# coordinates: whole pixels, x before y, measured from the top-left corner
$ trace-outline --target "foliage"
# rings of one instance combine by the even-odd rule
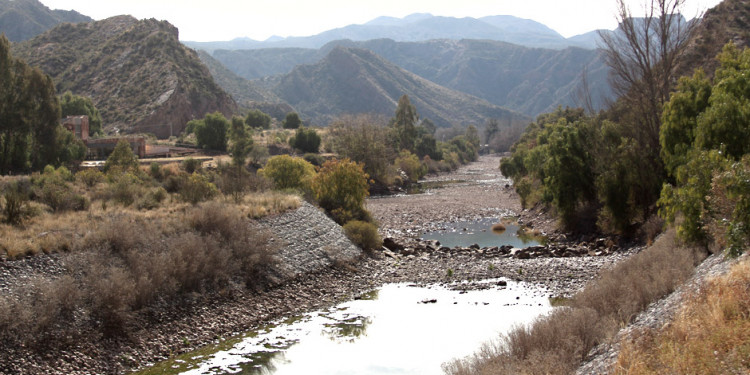
[[[313,165],[301,158],[287,155],[278,155],[270,158],[264,167],[257,172],[263,176],[272,180],[276,189],[286,189],[299,190],[305,192],[309,190],[311,182],[315,175],[315,169]]]
[[[102,133],[102,120],[99,112],[89,97],[85,97],[72,94],[70,91],[66,91],[60,98],[61,113],[61,117],[64,118],[68,116],[79,116],[83,115],[88,116],[89,122],[89,135],[96,135]]]
[[[747,174],[747,156],[750,152],[750,114],[747,110],[750,104],[750,82],[747,78],[750,68],[750,50],[739,51],[730,42],[718,57],[720,64],[711,83],[699,71],[692,78],[683,78],[677,91],[666,106],[661,139],[665,161],[670,168],[674,181],[664,184],[659,202],[660,214],[666,221],[677,225],[678,233],[683,240],[707,244],[713,239],[720,245],[728,245],[730,253],[737,254],[745,248],[748,231],[748,213],[750,209],[744,195],[747,191],[747,184],[742,180]]]
[[[367,220],[369,215],[364,207],[365,198],[369,195],[368,182],[369,176],[364,172],[363,165],[347,159],[327,161],[320,169],[318,173],[312,180],[312,188],[319,205],[327,211],[340,225],[352,220]]]
[[[371,223],[357,220],[353,220],[344,224],[343,228],[348,238],[359,247],[366,251],[373,251],[381,248],[383,243],[382,239],[378,233],[377,226]]]
[[[227,151],[227,134],[230,124],[228,120],[219,112],[206,114],[204,118],[200,120],[193,120],[188,123],[188,127],[192,129],[196,136],[197,145],[202,148],[218,151]]]
[[[76,179],[82,183],[89,188],[91,188],[104,181],[105,177],[102,172],[95,168],[88,168],[78,171],[75,175]]]
[[[190,176],[181,187],[179,193],[182,200],[194,205],[198,203],[212,198],[218,194],[218,190],[214,184],[210,182],[207,177],[199,173],[192,173]]]
[[[16,181],[5,186],[3,193],[4,203],[2,212],[6,223],[14,225],[19,225],[29,213],[28,204],[30,198],[28,188],[24,186],[20,181]]]
[[[47,166],[42,174],[33,180],[34,187],[33,192],[35,196],[40,201],[50,207],[53,211],[58,212],[72,210],[84,210],[88,209],[90,203],[85,197],[75,192],[73,188],[69,182],[73,180],[73,176],[69,170],[62,166],[56,169],[51,166]]]
[[[399,157],[395,161],[395,165],[403,171],[408,177],[412,181],[416,182],[426,174],[426,169],[420,161],[418,157],[407,150],[400,151]]]
[[[256,109],[249,112],[245,119],[245,123],[251,128],[256,129],[269,129],[271,122],[271,117],[267,114],[266,114],[261,111]]]
[[[410,102],[408,95],[404,94],[399,100],[394,118],[391,121],[391,126],[394,131],[395,137],[395,145],[398,151],[403,150],[407,150],[411,152],[415,152],[415,145],[418,133],[417,130],[417,122],[419,118],[416,109]]]
[[[242,119],[238,117],[233,117],[231,123],[229,135],[232,142],[231,153],[234,166],[242,167],[245,163],[253,145],[252,133],[247,130]]]
[[[321,141],[321,137],[320,137],[315,129],[310,128],[306,128],[302,126],[296,129],[295,135],[289,140],[290,146],[303,152],[304,153],[318,153]]]
[[[117,144],[105,163],[103,171],[108,172],[114,168],[124,172],[127,171],[137,171],[139,164],[137,156],[132,151],[130,143],[126,139],[121,139]]]
[[[285,129],[295,129],[299,128],[302,124],[302,122],[299,116],[296,112],[291,112],[286,115],[286,116],[281,126]]]
[[[391,184],[393,172],[390,165],[395,159],[395,154],[389,142],[388,129],[385,125],[386,121],[371,115],[344,115],[334,120],[328,128],[328,140],[334,152],[343,157],[364,165],[364,170],[375,182],[385,185]]]
[[[4,36],[0,36],[0,108],[0,173],[24,171],[31,169],[40,170],[47,164],[59,165],[70,160],[74,156],[79,156],[80,146],[69,148],[67,143],[79,143],[72,137],[65,137],[66,132],[59,132],[60,107],[52,79],[40,71],[13,57],[10,50],[10,44]],[[61,150],[66,150],[70,155],[61,157]],[[78,150],[71,154],[70,150]]]
[[[184,159],[181,163],[181,167],[186,173],[191,174],[195,172],[200,170],[202,166],[202,162],[200,160],[192,158],[193,157],[189,157]]]

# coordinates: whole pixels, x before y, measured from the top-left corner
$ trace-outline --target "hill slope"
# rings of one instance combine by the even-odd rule
[[[236,73],[248,79],[256,79],[272,75],[288,73],[297,65],[318,62],[337,46],[353,47],[370,50],[398,66],[440,85],[476,96],[497,105],[533,116],[553,110],[558,106],[580,106],[579,92],[582,85],[582,74],[585,70],[588,85],[593,96],[595,109],[601,109],[610,93],[607,77],[607,71],[599,51],[576,48],[568,48],[560,50],[529,48],[507,43],[487,40],[436,40],[421,42],[397,42],[388,38],[361,42],[346,40],[332,42],[320,49],[298,49],[216,50],[213,56]]]
[[[90,22],[94,20],[75,11],[51,10],[37,0],[0,0],[0,33],[5,33],[7,38],[13,42],[17,42],[27,40],[61,23],[69,23]]]
[[[217,111],[230,115],[237,107],[230,96],[217,85],[194,51],[187,48],[179,42],[177,29],[168,23],[151,19],[139,21],[129,16],[118,16],[101,21],[83,24],[62,24],[33,39],[14,46],[14,54],[53,77],[60,93],[69,90],[76,94],[90,96],[101,113],[105,131],[109,133],[147,132],[162,137],[179,134],[189,120],[201,117],[206,113]]]
[[[449,126],[455,124],[482,124],[490,117],[499,119],[506,122],[529,121],[528,117],[491,104],[484,100],[453,90],[443,87],[402,69],[367,50],[340,47],[336,47],[321,61],[313,65],[302,65],[297,67],[290,73],[279,78],[273,90],[277,95],[299,110],[305,120],[317,125],[326,125],[334,117],[343,113],[376,113],[392,116],[399,98],[403,93],[408,95],[422,117],[431,119],[437,126]]]

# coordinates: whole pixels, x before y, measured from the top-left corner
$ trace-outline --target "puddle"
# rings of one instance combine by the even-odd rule
[[[508,223],[504,224],[505,230],[493,230],[493,226],[501,221],[495,218],[486,218],[474,221],[464,221],[453,223],[447,223],[443,229],[423,233],[422,238],[428,240],[439,240],[442,246],[451,247],[467,247],[477,243],[480,247],[504,246],[508,245],[519,248],[523,248],[542,245],[546,243],[546,237],[531,234],[524,230],[518,225],[513,223]]]
[[[442,374],[441,365],[455,358],[461,358],[472,354],[485,342],[496,339],[515,325],[528,323],[551,308],[545,292],[509,280],[506,287],[499,286],[498,280],[486,280],[488,289],[463,291],[441,286],[418,287],[402,284],[388,284],[377,290],[329,309],[312,313],[267,327],[195,352],[185,354],[138,373],[142,375],[153,374],[421,374]]]

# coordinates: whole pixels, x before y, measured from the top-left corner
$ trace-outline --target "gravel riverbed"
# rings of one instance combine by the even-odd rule
[[[282,317],[296,315],[334,305],[389,282],[407,282],[421,284],[442,283],[503,277],[535,284],[551,296],[571,296],[604,269],[641,249],[624,247],[605,256],[517,258],[492,255],[478,249],[471,251],[454,251],[443,249],[407,255],[398,254],[387,256],[381,251],[354,262],[339,264],[335,267],[304,274],[266,291],[252,292],[238,288],[225,295],[200,297],[187,306],[153,311],[149,321],[128,338],[108,339],[96,337],[80,342],[65,350],[50,350],[46,356],[36,356],[28,348],[13,348],[0,354],[0,374],[86,374],[95,373],[118,374],[130,371],[239,333]],[[498,168],[500,158],[496,156],[482,156],[479,161],[463,167],[454,173],[429,177],[427,181],[445,181],[444,185],[418,195],[402,195],[370,198],[366,204],[380,224],[382,234],[402,242],[412,241],[424,231],[438,228],[446,223],[492,217],[515,216],[542,232],[554,234],[554,223],[541,214],[522,211],[517,196]],[[7,293],[14,285],[36,275],[54,275],[62,270],[63,255],[41,255],[23,260],[0,262],[0,291]]]

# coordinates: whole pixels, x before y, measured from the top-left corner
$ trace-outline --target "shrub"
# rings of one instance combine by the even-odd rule
[[[313,165],[301,158],[284,155],[279,155],[269,159],[264,168],[258,171],[259,174],[272,180],[276,188],[281,190],[288,189],[294,189],[302,191],[308,191],[310,186],[311,179],[315,176],[315,170]]]
[[[322,166],[325,161],[324,157],[318,154],[312,153],[307,153],[303,155],[303,159],[308,162],[314,166],[318,167]]]
[[[80,171],[76,173],[76,179],[83,184],[89,188],[91,188],[104,181],[105,177],[103,173],[97,169],[93,168],[88,168]]]
[[[291,112],[286,115],[282,125],[284,129],[295,129],[299,128],[302,124],[302,122],[300,119],[298,114],[294,112]]]
[[[109,185],[107,192],[108,198],[126,207],[131,205],[142,196],[144,195],[144,190],[141,180],[131,173],[123,173],[116,176],[112,176],[112,181]]]
[[[420,161],[418,157],[410,152],[406,150],[402,150],[399,155],[399,156],[395,161],[395,165],[403,171],[408,177],[412,181],[416,182],[425,175],[426,169]]]
[[[3,195],[4,201],[3,214],[7,223],[15,225],[20,224],[29,213],[28,205],[29,197],[28,188],[24,188],[23,184],[17,181],[5,187]]]
[[[289,141],[290,146],[301,151],[305,153],[318,153],[321,141],[321,138],[314,129],[310,128],[300,127],[296,130],[295,134]]]
[[[208,178],[201,174],[197,173],[193,173],[185,182],[179,192],[180,196],[183,201],[195,204],[210,199],[218,194],[218,190],[215,185],[208,180]]]
[[[138,169],[138,159],[132,150],[129,142],[122,138],[117,144],[105,163],[104,171],[108,172],[115,167],[117,167],[122,171],[134,171]]]
[[[322,167],[319,172],[313,179],[312,186],[315,196],[319,203],[340,225],[352,219],[367,220],[368,214],[364,207],[365,198],[369,195],[368,175],[363,171],[363,166],[348,159],[327,161]]]
[[[87,198],[75,192],[68,181],[73,179],[72,174],[64,167],[59,167],[56,171],[52,166],[47,166],[42,175],[35,179],[34,183],[35,187],[33,191],[34,195],[43,203],[49,206],[53,211],[57,212],[71,210],[84,210],[88,209],[90,203]]]
[[[162,170],[161,165],[155,162],[152,162],[149,167],[149,173],[152,178],[158,181],[162,181],[164,177],[164,173]]]
[[[182,161],[181,165],[182,169],[189,174],[191,174],[201,169],[202,163],[201,161],[190,157],[187,158]]]
[[[371,223],[355,220],[353,220],[346,223],[343,227],[348,238],[359,247],[366,251],[373,251],[381,248],[383,243],[382,239],[378,233],[377,226]]]

